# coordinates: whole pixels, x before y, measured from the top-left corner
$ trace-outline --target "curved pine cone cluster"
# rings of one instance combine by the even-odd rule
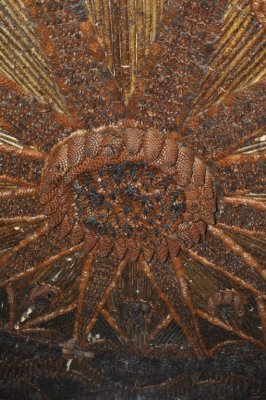
[[[131,259],[137,259],[141,251],[149,262],[155,254],[160,261],[166,261],[169,256],[173,258],[178,254],[182,246],[189,247],[201,240],[205,235],[207,224],[214,224],[214,216],[216,209],[216,198],[212,177],[201,160],[195,156],[194,151],[173,139],[167,139],[156,129],[149,129],[106,127],[91,132],[86,130],[78,131],[68,138],[58,143],[53,149],[46,162],[42,178],[41,191],[41,202],[48,217],[50,227],[58,226],[61,237],[69,235],[73,246],[84,239],[88,252],[95,248],[99,256],[108,256],[113,250],[120,259],[129,251]]]
[[[219,315],[221,310],[218,309],[221,307],[226,306],[231,308],[231,310],[236,316],[241,317],[245,314],[245,304],[248,300],[244,296],[237,292],[233,290],[227,290],[223,291],[221,290],[214,293],[208,300],[208,311],[210,315],[215,316]]]

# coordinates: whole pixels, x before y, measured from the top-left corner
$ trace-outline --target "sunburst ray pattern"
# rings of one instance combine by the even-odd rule
[[[0,9],[3,21],[0,27],[0,347],[3,351],[0,362],[0,393],[9,398],[57,398],[45,382],[50,381],[53,388],[61,379],[65,388],[74,385],[81,398],[113,399],[158,398],[206,399],[207,393],[226,399],[234,392],[235,398],[262,398],[266,392],[264,380],[259,378],[265,364],[266,336],[266,266],[265,261],[266,227],[265,50],[265,8],[260,1],[235,0],[229,1],[105,1],[61,1],[3,0]],[[228,362],[232,357],[244,361],[236,364]],[[18,367],[8,370],[6,359]],[[78,399],[77,394],[70,394],[67,398]]]

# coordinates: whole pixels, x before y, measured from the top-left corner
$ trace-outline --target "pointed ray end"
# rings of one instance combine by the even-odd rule
[[[84,250],[88,252],[89,253],[95,248],[98,241],[97,235],[96,237],[95,234],[91,232],[86,232],[86,235],[84,241]]]

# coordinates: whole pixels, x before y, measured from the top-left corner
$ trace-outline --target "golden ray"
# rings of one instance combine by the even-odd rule
[[[209,67],[209,71],[198,95],[195,101],[191,112],[191,116],[196,114],[208,108],[229,93],[259,81],[266,74],[266,39],[264,30],[259,24],[251,11],[251,3],[247,0],[235,0],[230,3],[225,19],[223,30],[211,63]]]
[[[137,78],[149,53],[149,50],[156,37],[158,27],[168,0],[121,0],[117,1],[111,0],[86,0],[90,20],[93,25],[99,41],[105,52],[108,66],[113,75],[126,103],[134,91]]]
[[[63,101],[54,83],[50,73],[48,65],[45,58],[40,50],[32,24],[27,15],[25,9],[24,4],[20,1],[2,0],[0,6],[0,17],[1,21],[0,30],[0,72],[12,80],[18,85],[22,87],[29,95],[37,98],[43,103],[51,102],[59,112],[64,110]]]

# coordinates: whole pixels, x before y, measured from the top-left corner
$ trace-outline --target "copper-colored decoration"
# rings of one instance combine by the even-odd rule
[[[266,333],[266,225],[265,210],[266,143],[265,128],[266,97],[265,62],[265,2],[246,0],[173,0],[118,1],[96,0],[3,0],[0,6],[0,382],[0,398],[17,399],[181,399],[265,399]]]
[[[47,310],[48,308],[56,306],[61,300],[62,302],[62,294],[60,289],[56,287],[51,285],[47,285],[44,283],[45,284],[34,286],[30,292],[29,297],[30,305],[32,305],[38,311],[43,312]]]
[[[262,25],[265,29],[266,27],[266,5],[264,1],[262,0],[251,0],[252,5],[254,13],[258,20]]]
[[[233,290],[226,290],[224,291],[219,291],[213,294],[208,300],[208,311],[210,315],[215,316],[216,316],[221,313],[222,310],[219,310],[220,308],[225,306],[228,307],[228,306],[232,309],[228,312],[230,313],[230,311],[234,313],[239,317],[243,316],[245,312],[245,307],[246,299],[238,293]]]

